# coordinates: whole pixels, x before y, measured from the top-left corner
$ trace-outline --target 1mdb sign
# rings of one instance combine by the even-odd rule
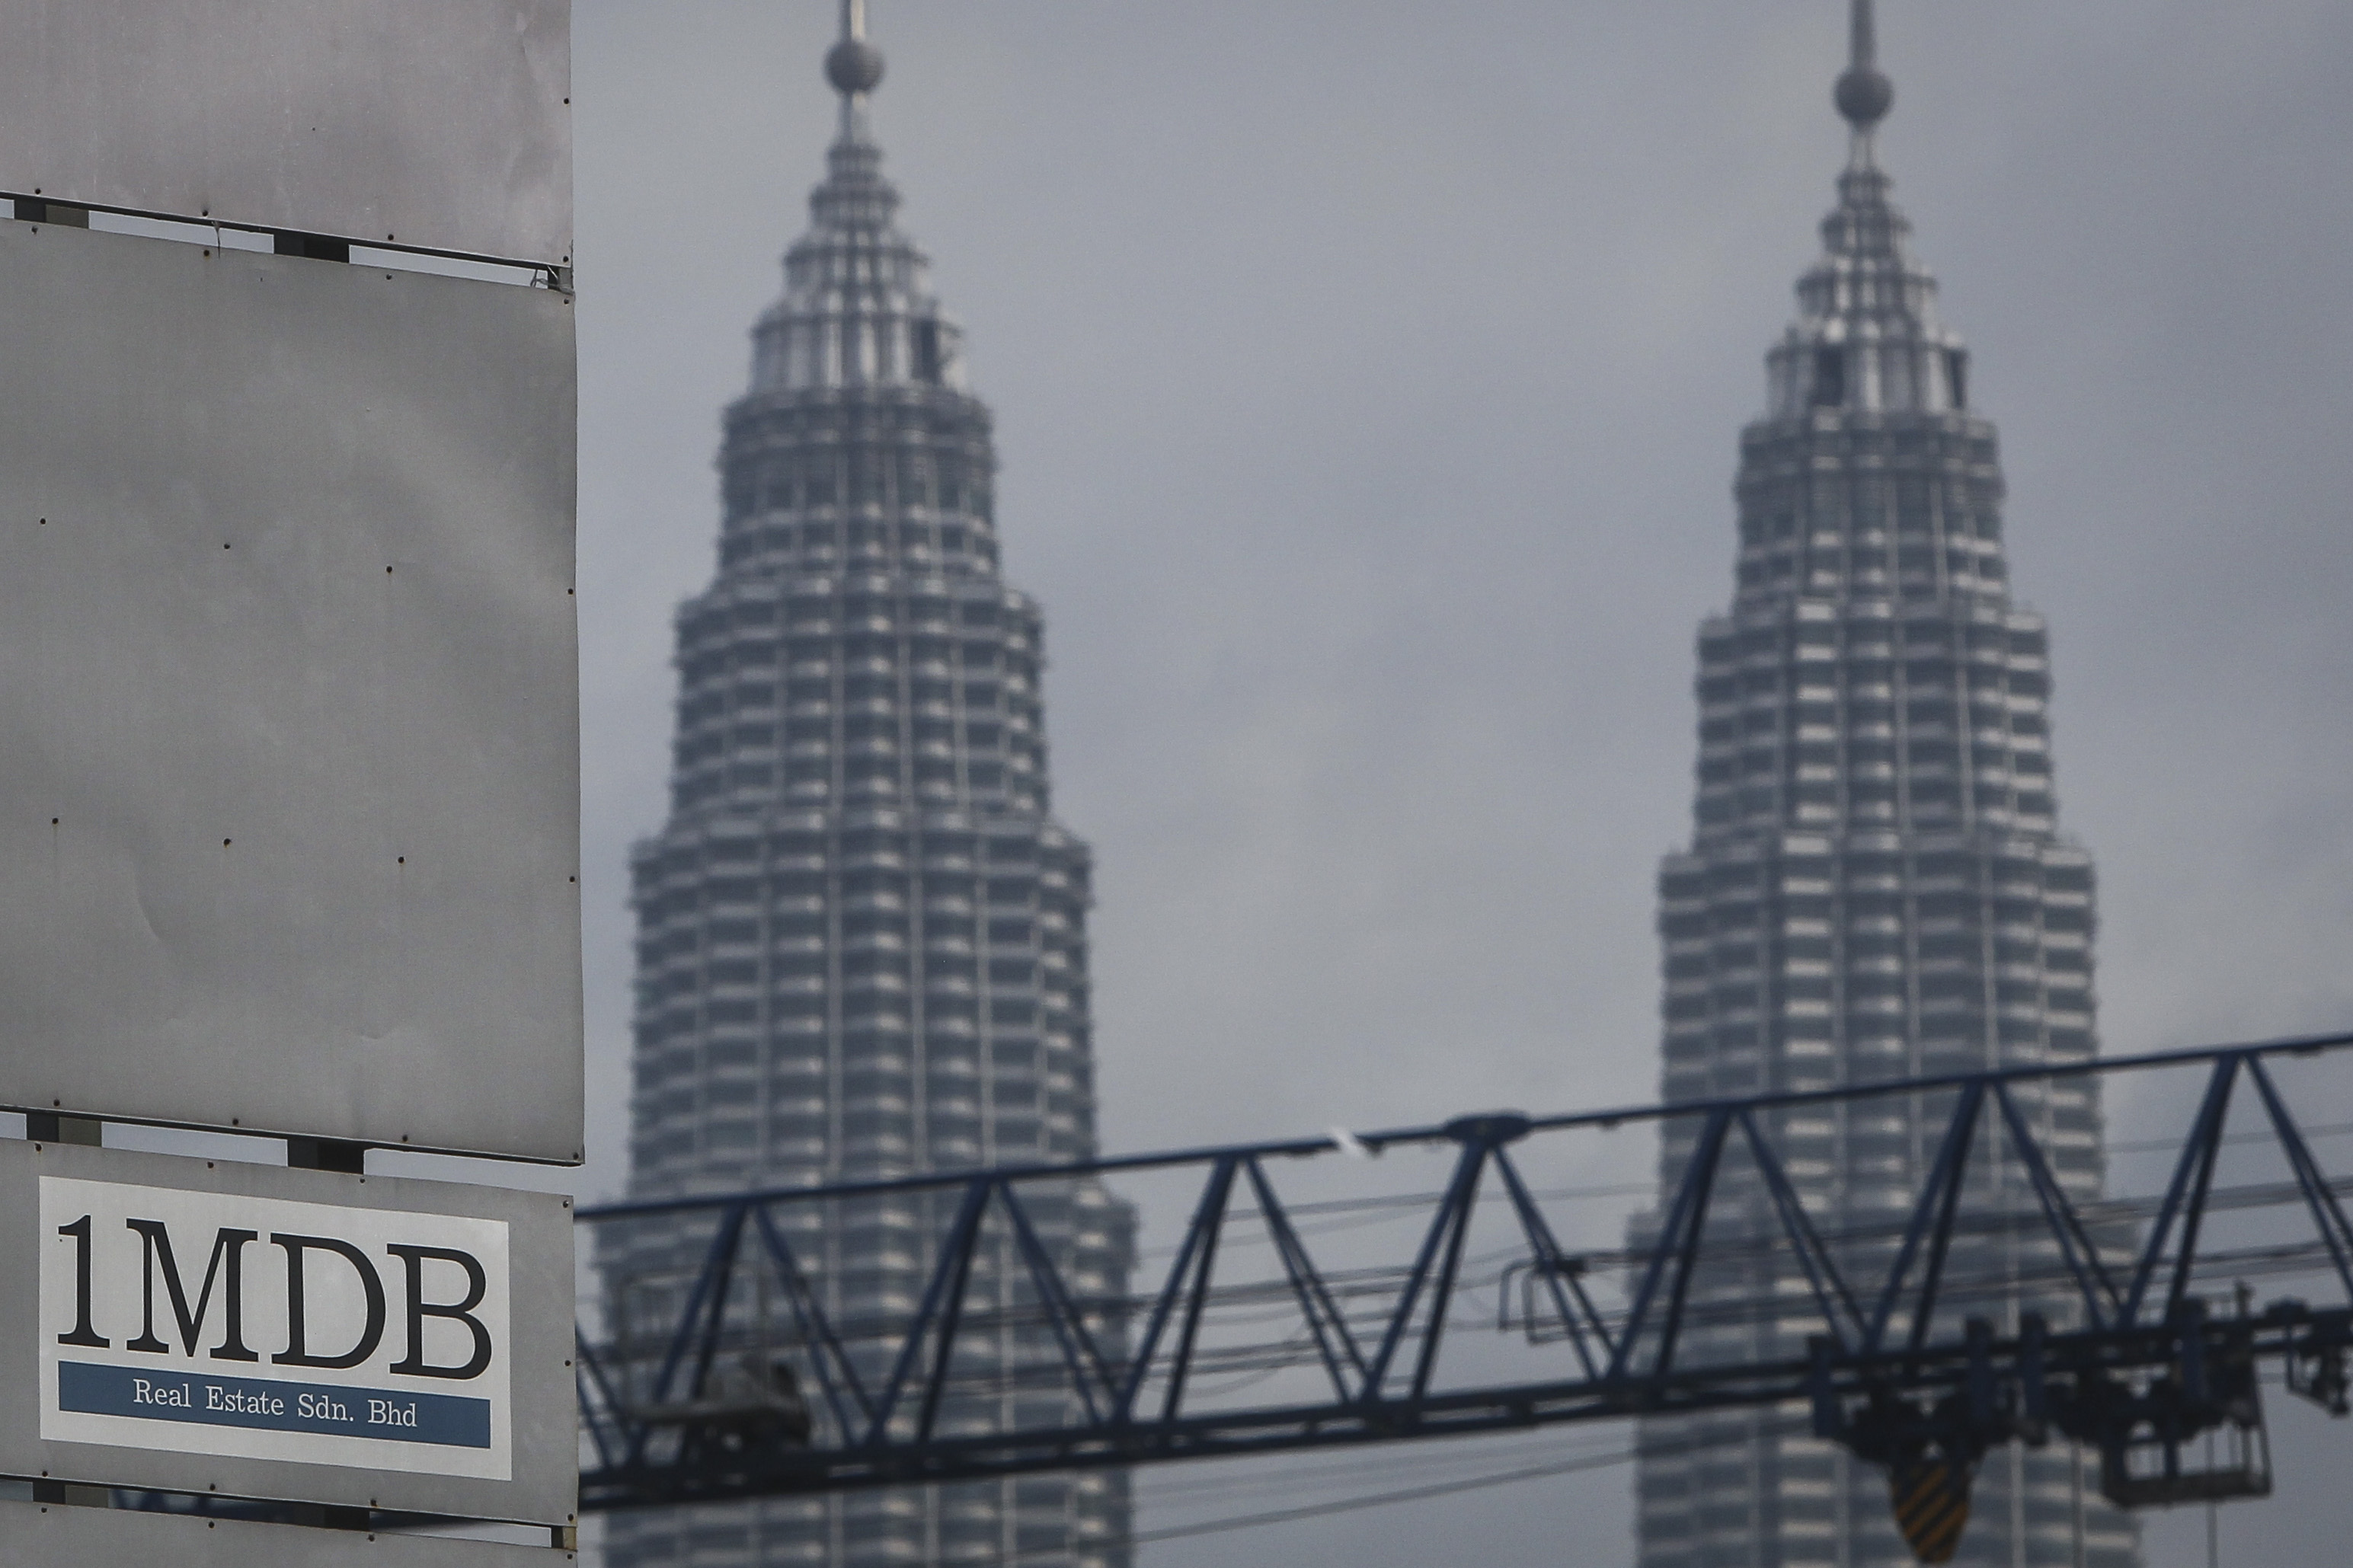
[[[0,1143],[0,1254],[31,1266],[0,1265],[0,1473],[492,1518],[570,1522],[576,1479],[569,1206],[554,1195],[50,1145]]]
[[[509,1226],[500,1221],[217,1194],[47,1175],[39,1179],[43,1437],[507,1479],[511,1473]]]

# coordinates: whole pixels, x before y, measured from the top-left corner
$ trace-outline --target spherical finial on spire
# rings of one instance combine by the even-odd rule
[[[1850,20],[1851,53],[1849,68],[1837,79],[1833,100],[1839,111],[1858,132],[1869,132],[1887,113],[1894,98],[1892,82],[1876,65],[1875,18],[1873,0],[1852,0]]]
[[[845,100],[871,92],[883,77],[884,62],[881,53],[866,40],[866,0],[841,0],[839,39],[825,58],[825,69],[828,80]]]
[[[1888,113],[1894,95],[1891,79],[1873,65],[1857,65],[1841,73],[1835,85],[1834,100],[1839,112],[1859,132],[1869,132]]]
[[[881,80],[884,71],[884,59],[881,51],[862,38],[845,37],[835,45],[826,57],[825,68],[827,79],[837,91],[846,96],[871,92]]]

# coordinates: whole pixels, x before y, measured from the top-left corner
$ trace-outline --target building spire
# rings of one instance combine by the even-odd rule
[[[884,60],[881,52],[867,40],[867,0],[841,0],[839,38],[825,58],[825,72],[829,82],[842,98],[840,139],[847,143],[868,140],[867,109],[870,96],[883,76]]]
[[[883,154],[869,124],[868,99],[884,75],[883,55],[867,39],[867,0],[840,0],[840,34],[824,57],[825,76],[841,100],[841,131],[826,153],[827,174],[809,194],[810,224],[785,258],[786,288],[755,327],[752,389],[754,398],[846,387],[924,386],[960,394],[965,385],[960,331],[930,289],[925,258],[894,222],[901,197],[883,174]]]
[[[1894,89],[1889,78],[1878,68],[1876,58],[1874,0],[1851,0],[1851,61],[1835,84],[1834,101],[1839,111],[1853,129],[1855,163],[1865,167],[1872,163],[1872,135],[1893,104]]]

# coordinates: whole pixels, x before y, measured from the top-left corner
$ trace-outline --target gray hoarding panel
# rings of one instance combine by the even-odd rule
[[[574,366],[570,299],[558,292],[0,220],[0,1105],[563,1162],[580,1158],[582,1124],[576,637],[573,578]]]
[[[0,1502],[0,1568],[63,1568],[67,1565],[145,1564],[171,1568],[549,1568],[573,1561],[575,1554],[512,1545],[193,1519],[107,1509]]]
[[[572,1341],[573,1252],[570,1206],[558,1195],[22,1142],[0,1143],[0,1475],[560,1525],[571,1522],[576,1504],[577,1438]]]
[[[11,0],[0,8],[0,190],[79,203],[529,261],[568,263],[573,246],[568,0]]]

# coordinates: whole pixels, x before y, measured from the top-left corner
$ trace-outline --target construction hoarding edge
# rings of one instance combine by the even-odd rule
[[[21,222],[0,223],[0,984],[12,1025],[0,1044],[0,1103],[41,1111],[571,1163],[583,1155],[572,300],[565,292]]]
[[[572,260],[569,0],[14,0],[0,10],[0,191],[88,205],[555,266]]]
[[[554,1560],[544,1549],[461,1540],[419,1538],[338,1530],[301,1529],[105,1509],[0,1502],[0,1568],[58,1568],[62,1564],[171,1564],[173,1568],[541,1568]]]

